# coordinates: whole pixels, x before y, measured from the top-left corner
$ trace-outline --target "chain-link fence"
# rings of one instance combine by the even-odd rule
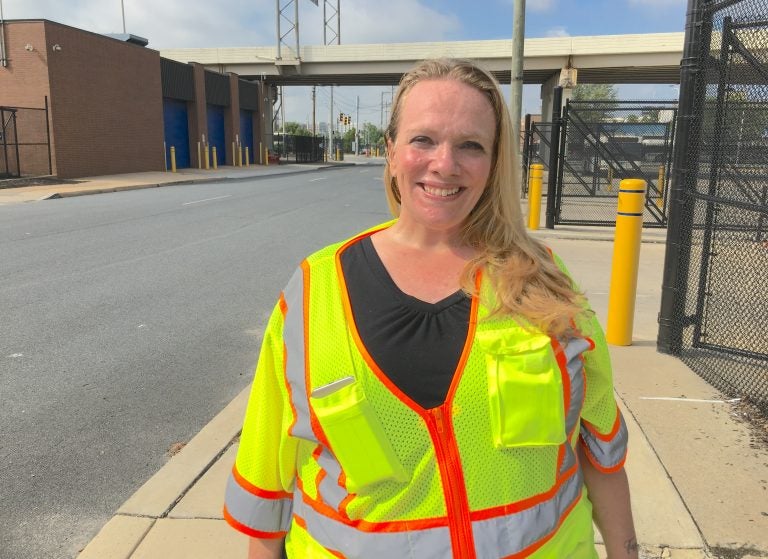
[[[9,178],[34,175],[48,175],[52,173],[48,120],[47,99],[46,108],[0,107],[0,178]]]
[[[659,350],[679,355],[694,371],[723,392],[747,398],[768,414],[768,209],[768,0],[695,0],[689,14],[681,79],[681,114],[673,167],[673,190],[660,321]]]
[[[560,138],[555,223],[614,226],[620,180],[627,178],[643,179],[648,184],[643,223],[645,227],[666,227],[667,194],[675,129],[677,103],[668,101],[568,101],[564,109]]]

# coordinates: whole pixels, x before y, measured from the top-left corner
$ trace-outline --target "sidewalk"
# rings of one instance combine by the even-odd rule
[[[768,557],[768,448],[751,442],[749,427],[738,420],[730,403],[677,359],[656,352],[655,344],[666,231],[644,230],[632,347],[611,347],[617,396],[630,431],[630,453],[627,467],[642,557],[682,559],[719,558],[755,559]],[[221,511],[225,481],[233,464],[248,393],[247,388],[125,503],[81,553],[79,559],[201,559],[246,556],[247,538],[230,528],[223,520]],[[331,165],[285,165],[176,173],[147,173],[86,179],[77,184],[0,189],[0,205],[57,196],[66,196],[214,180],[243,180],[280,173],[306,172]],[[573,276],[587,293],[600,320],[605,325],[613,232],[610,228],[562,227],[534,232],[564,258]],[[382,164],[381,158],[359,158],[361,164]]]
[[[179,169],[176,173],[160,171],[89,177],[57,182],[53,179],[45,179],[46,184],[5,188],[0,188],[0,205],[5,205],[84,195],[105,193],[175,185],[180,185],[228,180],[245,180],[282,174],[292,174],[315,171],[319,169],[353,165],[383,165],[383,158],[358,156],[346,154],[345,161],[301,164],[293,163],[284,163],[277,165],[240,167],[224,166],[214,169],[205,170],[192,168],[186,169]]]

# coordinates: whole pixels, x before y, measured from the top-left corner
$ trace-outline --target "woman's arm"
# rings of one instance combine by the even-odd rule
[[[285,556],[283,554],[284,544],[284,538],[268,539],[250,538],[249,546],[248,559],[281,559]]]
[[[593,518],[603,538],[607,553],[608,559],[639,559],[639,547],[636,538],[631,509],[629,487],[626,473],[623,467],[615,473],[604,473],[596,469],[584,453],[582,447],[578,444],[581,465],[585,482],[593,508]]]

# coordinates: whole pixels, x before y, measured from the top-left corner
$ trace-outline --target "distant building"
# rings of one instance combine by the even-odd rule
[[[209,71],[197,63],[184,64],[161,58],[158,52],[145,47],[146,41],[131,35],[108,37],[46,20],[13,20],[3,22],[6,64],[0,66],[0,109],[6,117],[0,130],[0,175],[54,175],[65,178],[144,171],[164,170],[169,165],[171,146],[175,148],[177,167],[196,167],[204,163],[206,147],[217,147],[218,164],[232,164],[239,159],[239,150],[248,147],[251,162],[259,162],[259,148],[272,139],[262,122],[270,122],[273,92],[259,83],[242,80],[235,74],[224,75]],[[4,148],[12,157],[3,157]]]

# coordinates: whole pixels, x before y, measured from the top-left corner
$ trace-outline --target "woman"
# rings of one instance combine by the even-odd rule
[[[557,259],[524,232],[520,210],[509,117],[498,85],[490,75],[465,60],[432,60],[421,63],[401,80],[386,137],[388,150],[385,179],[388,201],[396,220],[324,249],[305,260],[284,291],[267,327],[236,462],[227,490],[225,516],[233,526],[251,536],[250,558],[279,558],[284,545],[289,557],[408,558],[595,557],[592,516],[600,528],[610,557],[638,557],[623,463],[627,432],[614,400],[608,355],[600,328]]]

